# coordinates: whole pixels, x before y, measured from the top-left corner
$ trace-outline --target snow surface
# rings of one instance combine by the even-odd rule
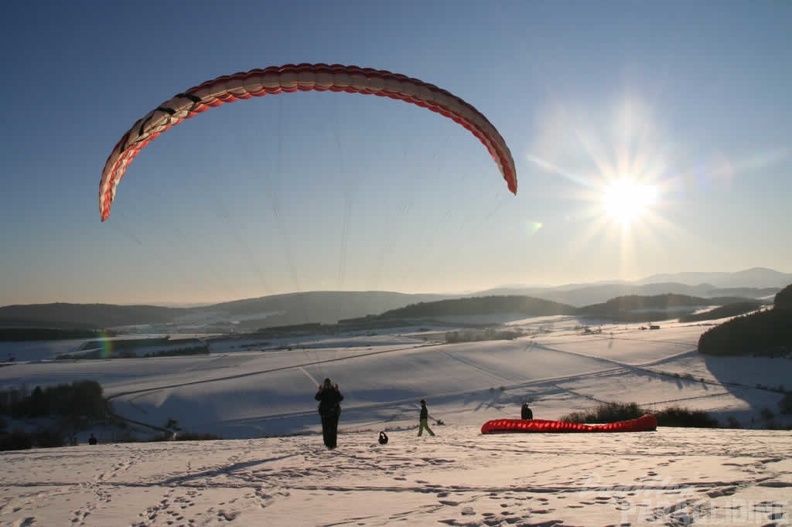
[[[88,432],[79,435],[81,446],[0,453],[0,526],[81,526],[358,525],[556,526],[578,525],[789,525],[792,481],[792,435],[789,431],[659,428],[657,432],[622,434],[479,434],[486,420],[519,416],[521,402],[529,400],[535,417],[552,419],[606,402],[636,402],[656,411],[671,405],[706,410],[722,422],[733,417],[747,428],[762,426],[762,409],[776,410],[782,395],[764,388],[783,386],[792,376],[792,360],[702,357],[694,350],[705,325],[664,323],[659,331],[640,330],[639,325],[603,325],[599,334],[583,334],[580,322],[570,317],[510,321],[510,327],[524,328],[527,336],[511,341],[440,344],[425,331],[296,340],[258,349],[215,343],[209,356],[79,361],[52,361],[63,346],[24,344],[34,360],[25,361],[25,351],[0,348],[16,355],[17,361],[0,369],[0,390],[36,387],[88,378],[100,381],[118,413],[134,421],[161,427],[172,417],[188,432],[217,434],[225,440],[195,442],[121,443],[118,430],[96,429],[100,445],[86,445]],[[323,448],[313,394],[324,376],[338,382],[345,397],[336,451]],[[426,397],[436,437],[417,437],[418,399]],[[391,441],[382,447],[376,441],[379,430],[386,430]],[[145,433],[144,427],[126,433]]]

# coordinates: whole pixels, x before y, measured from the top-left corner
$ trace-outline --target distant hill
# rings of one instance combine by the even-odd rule
[[[50,304],[16,305],[0,307],[0,327],[21,327],[40,326],[44,325],[55,328],[64,328],[87,329],[144,324],[160,324],[167,323],[186,312],[186,309],[144,305],[132,306],[123,306],[108,304],[87,304],[54,303]]]
[[[16,305],[0,307],[0,327],[45,327],[69,329],[106,329],[139,326],[141,332],[224,332],[313,323],[334,324],[341,320],[377,315],[411,305],[463,298],[499,297],[528,297],[569,307],[581,308],[604,303],[615,298],[633,296],[681,295],[700,298],[703,305],[721,305],[719,299],[730,297],[736,300],[753,300],[771,297],[787,284],[792,283],[792,275],[765,269],[757,268],[735,273],[684,273],[650,277],[635,283],[619,282],[606,282],[591,284],[571,284],[555,287],[517,287],[501,288],[462,295],[415,294],[381,291],[348,292],[326,291],[296,293],[255,298],[195,307],[167,307],[147,305],[132,306],[58,303],[30,305]],[[710,282],[691,285],[682,281],[695,282],[701,278]],[[487,302],[470,304],[484,308]],[[550,314],[554,309],[548,305],[545,314]]]
[[[256,329],[269,327],[295,325],[310,323],[333,324],[342,319],[381,313],[393,309],[414,303],[441,300],[449,297],[444,295],[424,294],[408,294],[381,291],[351,292],[323,291],[277,295],[216,304],[211,306],[190,309],[188,315],[175,322],[186,322],[190,319],[200,320],[204,318],[211,320],[233,320],[238,329]]]
[[[698,318],[702,320],[715,318],[727,306],[731,306],[732,316],[761,308],[761,302],[728,297],[711,299],[681,295],[667,294],[651,296],[624,296],[615,298],[603,303],[578,308],[568,305],[542,299],[525,296],[491,296],[455,299],[415,304],[389,311],[377,316],[371,315],[364,318],[342,321],[346,326],[363,326],[376,327],[392,321],[414,319],[429,320],[455,316],[473,315],[514,314],[526,317],[534,316],[575,315],[585,318],[617,322],[649,322],[676,319],[700,309],[715,306],[724,306],[713,310],[708,314],[702,314]]]
[[[689,272],[653,275],[633,282],[623,281],[607,281],[592,283],[570,284],[552,287],[523,287],[515,286],[492,289],[474,295],[526,295],[580,307],[603,302],[621,296],[649,296],[667,294],[675,294],[710,298],[731,296],[747,299],[756,299],[771,296],[787,285],[792,283],[792,273],[784,273],[764,268],[754,268],[737,272]]]
[[[758,309],[762,304],[757,301],[746,301],[742,298],[737,297],[705,298],[674,294],[663,294],[665,295],[643,296],[633,295],[618,297],[602,303],[584,307],[577,310],[578,314],[588,317],[623,322],[649,322],[662,320],[675,319],[686,316],[696,309],[720,305],[722,309],[728,306],[732,306],[733,314],[739,314]],[[704,314],[697,318],[701,320],[710,319],[720,311],[714,313]]]
[[[423,302],[388,311],[374,318],[385,319],[410,318],[425,318],[472,315],[505,314],[509,313],[527,316],[542,316],[564,314],[576,314],[577,308],[551,301],[524,296],[485,296],[481,297],[442,300],[433,302]]]
[[[743,315],[754,312],[762,308],[763,304],[758,301],[747,300],[720,306],[704,312],[687,314],[679,317],[679,322],[695,322],[727,318]]]
[[[757,267],[737,272],[688,272],[672,274],[663,274],[655,275],[636,281],[640,285],[671,282],[689,285],[708,285],[709,287],[722,289],[727,288],[782,288],[792,283],[792,274],[779,272],[771,269]]]
[[[553,288],[506,288],[492,289],[476,295],[504,295],[508,296],[517,295],[522,295],[540,298],[578,307],[601,303],[618,297],[629,296],[651,296],[667,294],[673,294],[704,298],[732,297],[746,299],[758,299],[774,295],[783,286],[775,287],[756,288],[748,287],[735,287],[723,289],[707,284],[702,284],[694,286],[675,282],[664,282],[639,285],[631,283],[610,283],[569,286],[561,286]]]
[[[314,323],[332,324],[341,319],[358,317],[373,313],[380,313],[413,303],[446,299],[446,295],[408,294],[385,292],[332,292],[328,291],[277,295],[189,308],[177,308],[154,306],[124,306],[101,304],[74,304],[62,303],[27,305],[16,305],[0,307],[0,328],[45,327],[68,329],[102,329],[135,326],[146,326],[150,332],[173,332],[192,328],[197,332],[205,330],[222,332],[236,330],[243,331],[265,327]]]

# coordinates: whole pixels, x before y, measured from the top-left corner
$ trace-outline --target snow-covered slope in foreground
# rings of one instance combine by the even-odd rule
[[[146,526],[418,526],[441,525],[456,526],[757,525],[789,525],[792,482],[792,442],[789,432],[767,431],[659,428],[656,432],[617,434],[529,434],[483,435],[473,426],[436,426],[437,437],[415,437],[415,430],[391,432],[389,444],[380,447],[373,432],[341,433],[338,450],[327,451],[316,436],[196,442],[112,444],[2,453],[3,478],[0,494],[0,524],[4,526]]]

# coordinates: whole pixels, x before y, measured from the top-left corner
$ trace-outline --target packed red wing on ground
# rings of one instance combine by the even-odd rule
[[[604,424],[586,424],[552,420],[530,419],[500,419],[488,421],[481,428],[481,434],[522,432],[527,433],[563,433],[586,432],[600,433],[605,432],[629,432],[654,431],[657,427],[657,418],[651,414],[647,414],[635,419]]]

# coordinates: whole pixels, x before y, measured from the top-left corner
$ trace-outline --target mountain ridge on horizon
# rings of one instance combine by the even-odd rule
[[[319,323],[335,323],[340,320],[364,317],[422,302],[485,296],[528,296],[578,307],[604,302],[618,296],[639,295],[679,294],[707,298],[728,296],[758,298],[771,296],[792,282],[792,275],[765,268],[753,268],[733,273],[724,272],[704,273],[692,272],[654,275],[637,281],[606,281],[545,287],[506,287],[461,294],[429,294],[380,291],[317,291],[288,293],[229,301],[192,307],[170,307],[151,305],[87,304],[61,303],[0,306],[0,326],[28,326],[38,324],[48,324],[68,326],[115,327],[141,325],[169,325],[205,327],[223,322],[225,328],[267,326]],[[699,282],[703,277],[714,283]]]
[[[265,298],[282,298],[294,295],[336,293],[384,293],[411,296],[465,297],[486,294],[497,294],[501,291],[578,289],[611,285],[646,285],[667,283],[694,286],[708,286],[722,288],[734,287],[733,282],[748,278],[737,287],[768,288],[783,287],[792,283],[792,273],[786,273],[763,267],[754,267],[734,272],[722,271],[686,271],[675,273],[660,273],[633,280],[619,279],[607,279],[584,282],[570,282],[556,285],[538,284],[507,284],[477,291],[428,293],[406,293],[398,291],[380,290],[317,290],[297,292],[279,293],[257,297],[250,297],[214,302],[184,302],[159,301],[124,303],[102,302],[71,302],[59,301],[24,304],[2,304],[0,308],[27,306],[64,305],[77,305],[82,306],[95,305],[135,307],[146,306],[180,309],[204,308],[216,306],[258,300]]]

